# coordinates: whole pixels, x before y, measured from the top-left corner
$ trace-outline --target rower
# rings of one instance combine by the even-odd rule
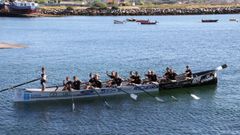
[[[63,81],[63,85],[64,85],[63,91],[67,90],[70,91],[71,91],[72,86],[72,82],[68,76],[67,75],[66,80]]]
[[[91,77],[89,81],[89,83],[86,87],[86,89],[102,88],[102,83],[99,78],[100,77],[99,74],[95,74],[93,78],[91,74],[90,73],[90,77]]]
[[[177,75],[174,71],[173,69],[170,69],[169,79],[173,82],[176,81],[176,77]]]
[[[157,76],[152,69],[151,74],[151,82],[157,82],[158,81]]]
[[[76,90],[80,90],[81,81],[77,78],[79,77],[74,76],[73,79],[73,81],[72,88]]]
[[[171,68],[167,67],[162,79],[161,78],[160,82],[167,82],[171,79],[169,79],[170,75],[170,69]]]
[[[46,87],[47,77],[45,69],[45,67],[42,67],[42,70],[40,82],[42,87],[41,90],[44,91]]]
[[[145,76],[147,77],[147,81],[144,82],[157,82],[157,76],[154,72],[153,70],[148,70],[148,72]]]
[[[111,77],[109,78],[112,79],[107,82],[108,83],[108,87],[112,87],[114,85],[120,86],[122,84],[122,80],[119,76],[117,72],[113,71],[112,71],[110,76],[107,71],[106,73],[108,77]]]
[[[129,82],[135,84],[141,84],[141,80],[140,76],[139,76],[137,71],[136,70],[134,75],[131,70],[130,75],[130,77]]]
[[[191,79],[192,79],[192,72],[188,65],[186,67],[185,74],[185,78],[186,80]]]

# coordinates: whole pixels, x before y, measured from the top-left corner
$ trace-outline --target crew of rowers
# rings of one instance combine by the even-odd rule
[[[127,80],[128,84],[133,84],[150,83],[157,82],[161,83],[172,82],[176,82],[176,79],[177,75],[174,71],[173,69],[167,67],[165,73],[162,78],[159,78],[153,70],[149,70],[145,76],[146,78],[143,80],[141,80],[141,78],[137,71],[133,72],[132,70],[130,73],[129,79]],[[72,89],[76,90],[80,90],[80,85],[83,83],[77,78],[79,77],[75,76],[73,77],[73,81],[68,77],[65,78],[67,79],[63,81],[63,91],[71,91]],[[90,77],[89,81],[86,84],[85,82],[86,86],[85,85],[84,89],[91,89],[98,88],[102,88],[102,83],[100,79],[100,75],[98,74],[94,74],[93,76],[90,72],[89,78]],[[121,86],[123,81],[123,80],[119,75],[117,72],[113,71],[109,74],[107,71],[106,74],[110,79],[107,83],[106,87]],[[42,91],[44,91],[46,87],[46,83],[47,81],[46,76],[45,69],[43,66],[42,70],[41,79]],[[192,79],[192,72],[188,65],[187,67],[186,65],[186,69],[184,74],[185,80]]]

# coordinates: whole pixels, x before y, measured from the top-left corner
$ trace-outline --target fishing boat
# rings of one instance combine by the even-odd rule
[[[169,82],[156,82],[140,84],[130,84],[126,82],[121,85],[122,86],[110,87],[104,87],[99,89],[95,89],[85,90],[86,89],[67,91],[62,91],[63,87],[51,87],[47,88],[42,92],[40,88],[36,88],[16,89],[15,91],[14,102],[27,102],[53,100],[76,99],[81,99],[92,98],[101,96],[105,97],[107,96],[111,96],[122,95],[127,94],[131,96],[131,98],[135,99],[137,98],[136,94],[141,93],[146,93],[150,95],[149,93],[176,88],[192,87],[197,86],[213,84],[217,84],[217,71],[219,71],[226,68],[228,66],[225,64],[221,66],[220,66],[213,70],[209,70],[201,72],[193,73],[193,77],[190,79],[186,80],[184,75],[183,74],[178,76],[176,80]]]
[[[218,19],[210,19],[206,20],[202,19],[202,21],[201,19],[202,23],[213,23],[218,22]]]
[[[114,20],[114,24],[124,24],[126,22],[124,21]]]
[[[146,22],[139,22],[143,25],[153,25],[157,24],[157,21],[150,21]]]
[[[9,8],[10,13],[19,14],[29,14],[37,12],[38,4],[33,2],[29,2],[23,1],[25,2],[21,1],[17,1],[13,2],[10,2],[8,6],[7,4],[8,10]]]

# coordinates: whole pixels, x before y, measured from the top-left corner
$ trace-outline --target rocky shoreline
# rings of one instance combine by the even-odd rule
[[[178,8],[180,9],[169,9],[151,8],[131,9],[74,9],[70,10],[66,9],[40,9],[40,14],[42,14],[44,16],[49,16],[47,15],[56,16],[142,16],[165,15],[193,15],[212,14],[239,14],[240,12],[240,7],[221,7],[219,8],[200,8],[184,9]]]

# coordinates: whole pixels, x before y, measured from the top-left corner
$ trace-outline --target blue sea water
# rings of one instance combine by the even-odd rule
[[[107,98],[112,107],[111,109],[106,108],[100,99],[83,101],[75,100],[76,110],[72,113],[72,101],[58,101],[29,104],[15,104],[12,100],[14,92],[8,91],[0,93],[0,134],[162,134],[166,135],[187,134],[222,134],[226,135],[233,134],[240,135],[240,95],[239,91],[240,81],[240,63],[240,23],[229,21],[230,17],[240,19],[240,15],[198,15],[196,16],[139,16],[135,18],[143,19],[158,20],[158,25],[143,25],[129,22],[125,24],[113,24],[113,20],[123,20],[130,17],[70,17],[48,18],[0,18],[0,42],[7,42],[27,45],[29,48],[17,49],[6,49],[0,50],[0,89],[4,88],[39,77],[41,66],[45,66],[47,70],[49,85],[61,84],[65,77],[76,75],[82,80],[87,81],[89,72],[99,72],[103,81],[108,79],[104,72],[115,70],[124,78],[128,77],[129,71],[136,70],[143,76],[148,69],[153,69],[161,76],[167,66],[174,68],[179,73],[183,72],[186,65],[190,65],[193,71],[200,71],[212,69],[224,63],[228,64],[228,68],[219,73],[219,81],[217,86],[208,86],[191,88],[164,92],[157,94],[167,102],[161,104],[152,98],[142,94],[137,102],[133,101],[127,96]],[[201,19],[219,19],[219,23],[201,23]],[[200,97],[200,100],[195,100],[189,96],[188,91]],[[38,82],[22,87],[40,87]],[[177,97],[178,101],[174,101],[171,96]]]

